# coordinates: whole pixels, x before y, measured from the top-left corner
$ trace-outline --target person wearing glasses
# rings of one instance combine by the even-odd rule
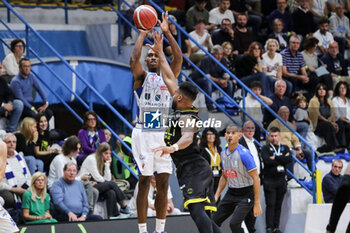
[[[9,83],[13,77],[19,73],[19,68],[18,64],[21,58],[22,58],[25,51],[25,43],[22,39],[17,38],[13,40],[12,39],[10,46],[11,53],[10,51],[10,53],[6,55],[5,59],[3,61],[3,68],[1,74],[4,79]]]
[[[103,129],[101,129],[101,125],[99,121],[97,119],[97,115],[95,112],[91,111],[87,111],[84,116],[82,129],[80,129],[78,133],[78,137],[81,142],[82,149],[79,154],[77,158],[78,167],[79,166],[80,166],[88,155],[95,153],[98,147],[101,143],[106,142],[106,139],[105,134]]]
[[[332,167],[330,172],[326,175],[324,177],[322,181],[322,191],[325,204],[326,203],[333,203],[335,196],[337,190],[339,186],[343,176],[340,174],[342,170],[343,166],[343,162],[339,159],[336,159],[332,161]]]

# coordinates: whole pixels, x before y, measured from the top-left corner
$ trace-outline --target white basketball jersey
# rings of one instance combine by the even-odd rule
[[[146,111],[157,111],[157,110],[161,113],[163,117],[168,117],[170,110],[170,105],[172,101],[172,98],[165,83],[164,82],[161,75],[156,74],[158,73],[147,72],[145,79],[141,88],[141,90],[135,90],[138,104],[138,109],[137,120],[139,123],[143,123],[143,113]]]

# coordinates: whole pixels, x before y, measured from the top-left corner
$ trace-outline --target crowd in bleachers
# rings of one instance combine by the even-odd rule
[[[340,128],[348,128],[350,116],[344,110],[341,117],[339,112],[341,108],[349,108],[349,80],[348,73],[349,23],[348,19],[349,7],[346,2],[324,1],[315,2],[306,0],[290,1],[283,0],[269,1],[269,7],[264,6],[268,1],[224,0],[217,1],[201,0],[188,1],[179,8],[170,12],[172,19],[185,29],[189,34],[204,50],[191,40],[181,37],[181,45],[185,45],[186,56],[204,72],[201,72],[184,60],[184,68],[189,69],[190,77],[210,96],[216,89],[212,82],[216,84],[231,97],[235,97],[241,93],[237,90],[241,88],[232,77],[203,51],[208,51],[231,72],[248,87],[252,88],[256,87],[256,82],[260,82],[260,90],[259,97],[277,113],[280,107],[287,106],[290,113],[289,120],[294,128],[305,138],[309,135],[317,141],[318,136],[326,140],[326,145],[314,145],[320,153],[329,152],[337,152],[347,150],[349,140],[348,131]],[[296,100],[305,97],[304,114],[311,120],[295,119],[294,113],[297,109]],[[274,118],[269,112],[262,109],[262,113],[257,114],[255,120],[267,127]],[[254,114],[255,109],[261,109],[261,105],[252,96],[248,95],[247,111]],[[219,111],[209,98],[205,96],[205,101],[208,111],[212,112]],[[333,93],[339,93],[339,85],[346,90],[341,98]],[[325,98],[321,97],[318,92],[320,87],[327,91]],[[261,133],[257,130],[255,137],[259,140]],[[265,3],[261,9],[261,2]],[[167,55],[171,56],[171,50]]]

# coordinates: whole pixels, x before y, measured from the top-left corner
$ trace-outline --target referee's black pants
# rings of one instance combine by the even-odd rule
[[[278,179],[268,178],[265,177],[263,180],[263,186],[265,195],[266,209],[266,228],[270,228],[272,229],[279,228],[280,217],[281,213],[281,209],[284,196],[287,190],[287,183],[285,179],[283,178]]]
[[[223,199],[221,200],[217,210],[213,215],[213,219],[215,223],[219,226],[232,214],[230,222],[230,226],[232,233],[245,233],[241,225],[244,220],[254,205],[254,195],[253,186],[248,186],[250,187],[235,189],[229,188]]]

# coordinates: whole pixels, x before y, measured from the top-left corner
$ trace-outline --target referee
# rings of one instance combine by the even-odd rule
[[[279,128],[275,127],[271,127],[269,131],[269,137],[270,143],[262,147],[261,154],[264,163],[263,178],[263,186],[265,195],[266,209],[266,233],[281,233],[279,226],[281,211],[282,204],[284,196],[287,190],[286,171],[285,166],[292,161],[292,156],[291,158],[289,147],[280,143],[280,132]]]
[[[260,179],[257,170],[257,168],[252,155],[247,149],[238,143],[240,138],[242,137],[242,133],[238,127],[233,125],[227,127],[225,135],[226,140],[228,143],[228,148],[221,152],[222,168],[222,173],[217,191],[216,190],[215,199],[217,201],[228,182],[229,188],[226,194],[218,206],[218,211],[213,214],[213,219],[219,226],[232,214],[230,222],[230,226],[232,233],[245,233],[241,226],[241,225],[245,218],[252,208],[255,217],[261,214],[262,210],[260,204]]]

